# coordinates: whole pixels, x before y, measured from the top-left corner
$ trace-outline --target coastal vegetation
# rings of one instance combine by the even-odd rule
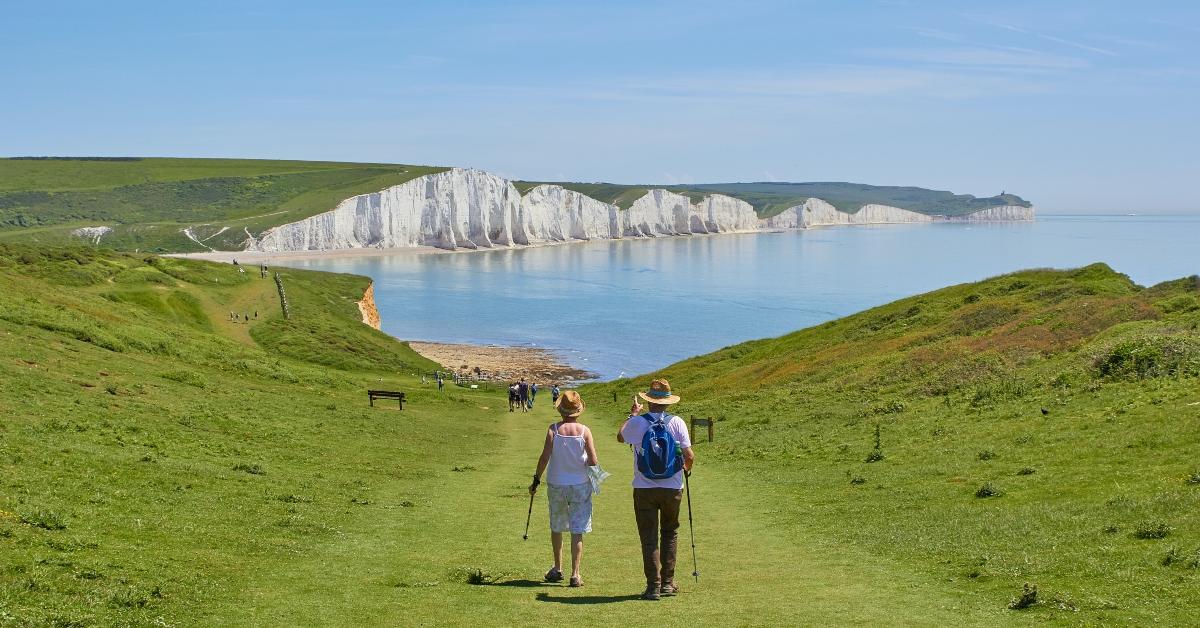
[[[650,189],[660,188],[684,195],[697,202],[707,195],[717,193],[740,199],[750,204],[760,218],[768,218],[803,203],[810,198],[818,198],[829,203],[842,212],[855,213],[864,205],[877,204],[897,207],[921,213],[951,216],[960,216],[992,207],[1007,206],[1032,207],[1031,203],[1015,195],[1003,193],[990,197],[978,197],[916,187],[880,186],[840,182],[799,183],[775,182],[700,184],[654,186],[648,185],[625,185],[606,183],[558,183],[552,183],[596,199],[627,209]],[[541,183],[521,181],[516,185],[523,193]]]
[[[571,590],[537,583],[548,559],[544,504],[539,496],[529,543],[520,540],[528,499],[525,487],[551,413],[540,399],[533,416],[507,413],[500,393],[421,383],[418,373],[434,367],[403,344],[363,324],[356,304],[370,283],[363,277],[280,269],[293,315],[283,320],[274,282],[233,266],[90,249],[0,245],[0,594],[0,623],[7,625],[170,624],[215,625],[516,624],[536,613],[544,624],[577,620],[580,604],[601,604],[605,623],[632,623],[645,616],[628,491],[628,451],[611,439],[643,377],[583,387],[603,466],[615,474],[598,497],[585,570],[587,589]],[[778,338],[740,344],[662,370],[683,398],[679,413],[716,418],[715,442],[696,442],[699,463],[691,482],[701,577],[663,610],[683,624],[875,623],[892,625],[1187,624],[1197,605],[1200,487],[1194,443],[1200,434],[1200,280],[1194,277],[1143,288],[1101,264],[1071,271],[1026,271],[924,294]],[[366,405],[368,387],[407,392],[405,409]]]

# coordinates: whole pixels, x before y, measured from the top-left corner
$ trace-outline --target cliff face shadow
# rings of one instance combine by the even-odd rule
[[[600,596],[596,595],[586,596],[552,596],[545,592],[537,594],[536,599],[541,602],[547,602],[565,604],[600,604],[615,603],[640,600],[640,595],[634,594],[610,596]]]

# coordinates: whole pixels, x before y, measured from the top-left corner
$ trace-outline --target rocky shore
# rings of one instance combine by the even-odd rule
[[[500,381],[512,381],[521,378],[547,386],[553,383],[565,383],[592,379],[595,374],[568,365],[550,351],[538,348],[409,341],[410,348],[451,370],[467,376],[478,376],[484,379]]]

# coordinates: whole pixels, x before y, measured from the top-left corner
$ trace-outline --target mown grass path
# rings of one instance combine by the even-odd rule
[[[529,542],[521,539],[528,501],[525,489],[539,450],[542,432],[554,416],[545,402],[531,414],[507,413],[497,403],[474,419],[447,423],[440,451],[430,451],[424,460],[395,460],[397,470],[409,469],[380,486],[358,520],[335,539],[261,577],[245,591],[246,616],[211,618],[222,622],[267,625],[560,625],[566,622],[631,625],[648,616],[677,625],[969,625],[1019,620],[1001,608],[973,607],[963,593],[907,573],[899,567],[851,548],[828,545],[772,523],[782,497],[758,493],[752,480],[704,465],[704,442],[697,445],[699,460],[692,490],[701,578],[694,581],[686,524],[682,527],[678,569],[682,595],[653,604],[637,599],[642,587],[640,558],[628,484],[632,471],[629,450],[615,441],[616,419],[591,417],[603,466],[614,474],[595,501],[594,532],[586,537],[582,590],[539,582],[550,563],[545,491],[536,496]],[[468,585],[467,571],[481,569],[491,584]],[[393,507],[408,499],[413,507]],[[397,412],[393,420],[408,420]]]

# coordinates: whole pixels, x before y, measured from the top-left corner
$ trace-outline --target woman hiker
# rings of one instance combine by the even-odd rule
[[[586,408],[578,392],[570,390],[561,394],[555,405],[562,420],[548,427],[543,448],[529,490],[531,496],[535,494],[543,473],[547,472],[549,514],[553,557],[553,567],[544,575],[546,582],[560,582],[563,578],[561,567],[563,533],[569,531],[571,535],[572,574],[569,581],[570,587],[581,587],[580,567],[583,545],[583,535],[591,531],[592,493],[593,489],[589,468],[598,465],[592,433],[588,427],[578,422],[578,418]]]

